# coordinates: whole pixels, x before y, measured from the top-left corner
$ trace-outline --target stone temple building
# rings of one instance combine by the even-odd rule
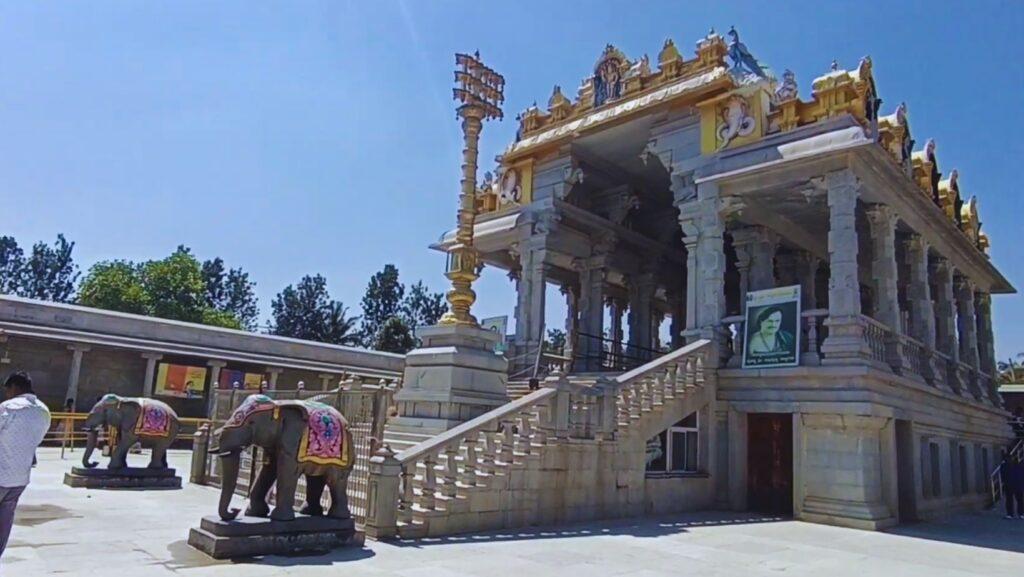
[[[538,365],[549,285],[559,287],[568,307],[566,357],[550,379],[583,386],[624,375],[690,343],[707,342],[706,383],[715,387],[697,406],[679,407],[646,442],[645,481],[619,475],[617,488],[642,483],[624,502],[633,511],[724,507],[780,513],[810,520],[872,529],[982,504],[989,498],[989,477],[1011,435],[996,385],[991,296],[1015,291],[988,257],[989,237],[982,231],[978,200],[949,164],[940,164],[936,143],[913,133],[906,104],[884,112],[871,58],[848,67],[837,63],[803,86],[790,70],[777,74],[756,59],[732,30],[724,37],[712,32],[687,56],[669,39],[654,58],[632,58],[609,44],[573,94],[556,86],[544,108],[532,106],[519,116],[519,131],[478,193],[474,244],[486,266],[506,270],[517,288],[514,337],[508,355],[512,380]],[[800,287],[787,342],[800,349],[788,367],[744,363],[744,349],[764,327],[747,327],[747,298],[778,287]],[[649,407],[638,399],[635,407],[619,407],[619,417],[634,418]],[[445,251],[455,243],[452,230],[435,247]],[[605,517],[622,514],[604,504]]]

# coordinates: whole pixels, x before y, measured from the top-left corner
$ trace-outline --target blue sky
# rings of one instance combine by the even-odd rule
[[[257,283],[264,315],[274,294],[309,272],[326,274],[333,294],[356,310],[368,276],[390,261],[408,282],[422,278],[439,291],[444,288],[443,257],[425,248],[455,221],[461,140],[450,96],[454,52],[479,49],[487,63],[507,77],[507,121],[486,125],[481,150],[486,162],[515,136],[515,114],[535,101],[544,104],[556,83],[572,94],[609,41],[632,57],[655,56],[668,36],[687,54],[711,26],[723,32],[735,24],[751,52],[775,70],[793,69],[806,99],[811,79],[826,70],[833,58],[848,68],[870,53],[886,114],[906,100],[915,139],[936,138],[942,172],[959,168],[963,192],[979,195],[984,227],[993,240],[992,257],[1016,286],[1024,287],[1019,248],[1022,207],[1018,174],[1024,130],[1021,113],[1024,4],[1017,2],[619,2],[260,2],[0,2],[0,234],[12,234],[23,244],[67,234],[82,265],[109,258],[149,259],[164,256],[184,242],[202,258],[218,256],[249,271]],[[1024,301],[1012,295],[995,299],[997,351],[1001,359],[1024,350]],[[478,286],[478,316],[510,314],[515,303],[511,285],[500,271],[487,271]]]

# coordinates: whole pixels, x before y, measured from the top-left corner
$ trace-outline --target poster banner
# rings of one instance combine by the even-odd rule
[[[747,292],[744,332],[743,368],[769,368],[798,366],[800,347],[800,308],[801,294],[799,285]]]
[[[485,318],[480,321],[481,328],[498,333],[502,338],[495,346],[495,353],[504,353],[506,350],[506,339],[508,320],[508,316],[495,317]]]
[[[248,390],[259,390],[261,382],[264,380],[264,375],[257,373],[246,373],[240,370],[222,369],[219,376],[218,388],[224,390],[229,390],[234,388]]]
[[[202,398],[205,388],[207,369],[203,367],[195,367],[165,363],[159,363],[155,386],[155,395],[182,398]]]

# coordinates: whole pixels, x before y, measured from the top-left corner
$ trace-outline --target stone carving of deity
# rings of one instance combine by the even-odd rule
[[[595,72],[594,81],[594,106],[598,107],[609,101],[616,99],[621,95],[621,83],[620,68],[621,62],[616,58],[607,58],[601,62]]]

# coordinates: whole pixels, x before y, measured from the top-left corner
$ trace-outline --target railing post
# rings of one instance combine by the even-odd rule
[[[364,529],[367,536],[379,540],[396,537],[400,499],[399,490],[400,475],[402,470],[401,464],[395,457],[389,446],[385,445],[379,449],[369,462],[367,514]]]
[[[208,423],[201,425],[193,435],[193,445],[191,465],[190,483],[202,485],[206,483],[207,464],[210,433],[210,427]]]
[[[436,510],[436,496],[435,494],[437,486],[436,479],[436,456],[433,454],[429,454],[422,460],[425,468],[419,503],[421,508],[428,510]]]
[[[476,446],[478,442],[478,433],[473,433],[465,438],[463,442],[466,444],[466,457],[463,470],[463,483],[468,486],[477,486],[476,472],[478,459]]]
[[[457,457],[459,450],[459,445],[458,441],[454,441],[445,448],[446,467],[443,480],[444,484],[442,494],[447,497],[452,498],[456,497],[458,474]]]

